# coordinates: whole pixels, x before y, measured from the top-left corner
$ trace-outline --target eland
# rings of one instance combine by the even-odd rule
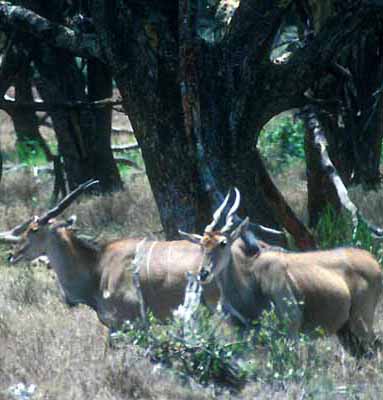
[[[0,233],[0,241],[16,243],[16,247],[10,261],[15,264],[21,260],[31,261],[42,255],[46,255],[56,276],[61,294],[68,305],[85,304],[95,310],[101,322],[111,328],[119,328],[126,319],[132,320],[140,316],[140,305],[136,289],[133,283],[133,273],[132,262],[135,257],[138,244],[142,242],[141,238],[119,239],[103,245],[94,244],[77,236],[73,229],[75,218],[70,218],[64,222],[55,219],[83,192],[96,181],[88,181],[72,192],[55,207],[39,217],[35,217],[7,232]],[[142,244],[140,251],[144,254],[139,273],[139,280],[145,305],[159,319],[166,319],[183,301],[187,281],[186,277],[187,271],[197,274],[203,254],[199,246],[184,240],[176,241],[148,241]],[[220,296],[216,284],[208,285],[204,300],[211,306],[215,306]]]
[[[371,349],[379,343],[373,332],[374,313],[382,290],[382,274],[380,265],[374,257],[367,251],[355,248],[340,248],[332,250],[303,252],[289,252],[273,248],[262,248],[248,229],[248,217],[235,227],[233,217],[239,207],[240,195],[238,190],[234,189],[235,197],[222,228],[215,229],[229,200],[230,192],[222,204],[214,214],[212,222],[206,226],[203,236],[180,232],[193,242],[199,244],[203,252],[199,275],[202,283],[209,284],[215,279],[220,291],[222,308],[230,315],[233,321],[242,325],[248,325],[254,320],[259,319],[264,311],[274,307],[278,318],[286,320],[289,332],[294,336],[301,331],[310,332],[321,326],[328,334],[336,334],[345,348],[353,355],[358,356],[368,354]]]

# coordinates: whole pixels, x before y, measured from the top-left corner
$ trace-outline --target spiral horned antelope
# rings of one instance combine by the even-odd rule
[[[377,303],[382,291],[382,274],[380,266],[376,259],[367,251],[355,248],[341,248],[324,251],[300,252],[289,252],[258,247],[255,242],[249,242],[246,234],[248,222],[248,217],[234,228],[233,217],[240,204],[240,195],[238,190],[234,189],[234,202],[227,214],[224,226],[220,229],[215,229],[229,200],[230,192],[221,206],[214,214],[212,222],[207,226],[203,235],[186,234],[189,240],[199,244],[203,252],[203,257],[199,274],[201,282],[208,284],[214,277],[219,288],[223,309],[230,313],[234,321],[245,325],[261,316],[262,312],[274,305],[277,315],[288,322],[289,332],[294,336],[300,331],[310,331],[320,326],[329,334],[336,334],[345,348],[357,357],[368,353],[379,344],[373,332],[374,315]]]
[[[82,303],[87,305],[97,312],[99,319],[110,328],[118,328],[125,320],[140,317],[140,305],[136,289],[133,283],[133,269],[131,265],[136,253],[136,248],[143,238],[135,238],[115,240],[104,245],[96,245],[77,236],[73,230],[74,218],[59,221],[55,219],[83,192],[97,182],[89,180],[72,192],[56,206],[41,216],[32,219],[7,232],[0,233],[0,241],[15,243],[16,247],[10,262],[15,264],[21,260],[31,261],[44,254],[49,258],[51,268],[55,272],[61,292],[67,304],[74,305]],[[197,274],[203,254],[199,246],[184,240],[177,241],[148,241],[140,244],[144,255],[139,274],[140,285],[146,307],[161,319],[168,317],[183,301],[186,284],[186,274],[190,271]],[[213,282],[207,289],[205,296],[206,302],[214,306],[219,299],[219,291]]]

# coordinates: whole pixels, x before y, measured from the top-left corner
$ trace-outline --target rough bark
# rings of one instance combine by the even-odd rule
[[[112,113],[111,107],[99,109],[94,109],[91,116],[94,120],[94,129],[91,133],[89,152],[92,154],[93,168],[94,174],[100,181],[100,185],[104,191],[109,192],[122,188],[122,182],[113,155],[111,147]],[[97,60],[89,60],[87,66],[88,80],[87,84],[88,92],[88,98],[91,102],[107,98],[111,98],[113,93],[113,86],[112,77],[109,68],[104,64]]]
[[[141,1],[139,5],[135,2],[92,0],[90,12],[94,22],[101,56],[111,68],[130,117],[145,160],[146,168],[157,203],[166,234],[170,238],[176,236],[178,229],[200,231],[205,224],[206,207],[211,209],[213,203],[207,204],[206,189],[200,168],[195,168],[195,159],[199,145],[203,148],[207,165],[218,187],[238,186],[243,195],[242,213],[263,224],[277,226],[290,220],[290,230],[309,236],[285,207],[282,197],[275,194],[275,187],[268,185],[256,147],[257,138],[261,128],[272,116],[287,109],[302,106],[308,102],[304,94],[328,67],[344,45],[353,41],[360,31],[369,27],[368,20],[373,12],[367,7],[361,7],[352,12],[332,17],[314,39],[296,51],[286,64],[274,65],[269,60],[272,41],[286,10],[284,2],[260,0],[242,0],[238,9],[219,42],[207,44],[201,40],[195,41],[182,50],[182,39],[176,17],[177,9],[162,2]],[[186,82],[186,97],[181,94],[180,80]],[[186,77],[198,73],[197,86]],[[74,42],[68,39],[67,49],[75,51]],[[39,29],[28,26],[29,32],[39,35]],[[189,55],[195,59],[182,65]],[[301,240],[302,246],[308,246],[306,240]],[[61,41],[60,46],[65,46],[65,41]]]
[[[327,141],[324,133],[317,118],[317,110],[313,107],[307,107],[300,113],[305,125],[305,144],[306,166],[308,201],[309,225],[315,227],[324,213],[328,208],[332,208],[336,211],[340,211],[342,207],[342,202],[338,192],[344,193],[344,191],[335,185],[334,182],[342,183],[342,179],[336,179],[336,170],[329,156],[327,149]]]
[[[311,168],[308,169],[308,180],[309,192],[308,204],[310,220],[310,224],[314,227],[327,207],[337,207],[338,210],[345,209],[351,214],[352,222],[356,230],[360,221],[367,225],[371,232],[378,238],[383,238],[383,229],[365,220],[356,206],[349,197],[348,192],[328,154],[325,134],[317,118],[318,111],[313,107],[308,106],[302,113],[306,128],[306,133],[305,144],[307,147]]]
[[[312,88],[315,102],[323,112],[319,113],[317,117],[325,128],[329,147],[329,154],[345,184],[360,183],[367,187],[374,187],[380,183],[380,172],[379,168],[383,133],[381,95],[380,91],[383,74],[381,28],[381,13],[371,14],[368,20],[369,26],[364,27],[356,38],[341,49],[334,61],[330,64],[325,76]],[[328,1],[311,3],[311,17],[315,23],[315,33],[317,34],[326,29],[327,23],[338,13],[354,13],[356,3],[349,9],[351,2],[344,2]],[[367,2],[361,7],[367,7]],[[375,5],[370,2],[371,7]]]
[[[80,34],[65,26],[52,22],[35,12],[24,7],[13,5],[6,3],[0,5],[0,25],[5,30],[14,30],[21,31],[28,34],[32,34],[36,38],[48,44],[57,48],[62,48],[74,52],[79,56],[102,59],[103,55],[100,48],[97,36],[93,34]],[[38,5],[37,8],[41,8],[42,12],[45,8]]]

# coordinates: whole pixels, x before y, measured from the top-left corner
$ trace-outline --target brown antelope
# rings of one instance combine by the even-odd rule
[[[36,217],[25,226],[21,225],[10,231],[0,234],[0,240],[18,243],[10,261],[15,264],[22,259],[30,261],[41,255],[46,254],[58,279],[59,286],[66,302],[70,305],[82,303],[86,304],[96,311],[101,322],[112,328],[119,327],[124,320],[137,318],[140,314],[138,297],[133,282],[131,263],[135,255],[137,245],[143,240],[137,238],[117,240],[101,246],[93,244],[76,236],[72,228],[74,218],[64,221],[56,221],[54,218],[70,205],[81,193],[95,182],[85,183],[71,193],[55,207],[42,216]],[[143,244],[143,249],[146,253],[140,271],[140,284],[145,304],[158,318],[163,319],[171,315],[171,311],[183,302],[187,271],[197,273],[202,259],[202,252],[199,246],[184,240],[178,241],[148,241]],[[208,286],[205,299],[208,303],[215,305],[219,297],[219,292],[214,283]],[[25,232],[20,236],[21,229]]]
[[[373,328],[374,313],[382,288],[382,275],[380,265],[369,252],[355,248],[342,248],[324,251],[302,252],[289,252],[273,249],[262,249],[249,237],[247,231],[248,217],[234,229],[233,216],[238,208],[240,200],[239,190],[235,189],[235,201],[227,215],[225,224],[220,230],[214,230],[230,195],[214,215],[212,223],[207,226],[203,235],[186,234],[191,241],[199,243],[204,253],[199,275],[202,282],[207,283],[214,277],[220,290],[222,306],[231,316],[234,321],[245,324],[260,317],[263,311],[268,309],[273,305],[278,316],[287,320],[290,333],[295,336],[298,331],[309,331],[321,326],[328,334],[336,334],[346,349],[356,356],[365,354],[372,344],[376,344]]]

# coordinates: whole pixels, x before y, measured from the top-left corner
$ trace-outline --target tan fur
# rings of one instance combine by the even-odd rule
[[[223,250],[217,247],[213,249],[206,247],[203,265],[211,267],[221,291],[222,300],[247,320],[259,319],[260,314],[273,303],[279,316],[289,320],[292,333],[300,331],[310,331],[320,326],[330,334],[337,334],[345,345],[351,345],[343,342],[346,336],[358,342],[358,347],[374,342],[373,324],[375,308],[382,291],[382,272],[379,264],[369,252],[354,248],[342,248],[334,250],[296,253],[260,249],[259,253],[249,257],[244,253],[245,243],[240,237],[228,245],[229,249]],[[351,352],[357,351],[354,345]],[[214,254],[215,262],[211,262]]]
[[[139,317],[139,305],[136,291],[133,285],[132,276],[133,269],[131,263],[135,256],[136,248],[141,239],[128,239],[118,240],[98,248],[76,237],[71,230],[60,227],[55,228],[60,224],[53,223],[49,225],[39,227],[37,231],[29,228],[23,236],[14,256],[16,260],[23,258],[31,260],[42,254],[46,253],[57,276],[61,291],[67,303],[72,304],[84,303],[95,309],[100,320],[109,327],[118,327],[127,319],[133,319]],[[140,271],[140,282],[146,306],[158,317],[162,319],[170,316],[172,311],[183,302],[184,292],[186,284],[186,273],[190,271],[197,273],[202,257],[200,246],[184,241],[171,241],[169,242],[156,242],[154,247],[152,242],[144,243],[144,252],[145,256]],[[217,303],[219,292],[215,285],[210,285],[206,293],[206,300],[212,304]],[[152,251],[148,259],[148,250],[152,245]]]

